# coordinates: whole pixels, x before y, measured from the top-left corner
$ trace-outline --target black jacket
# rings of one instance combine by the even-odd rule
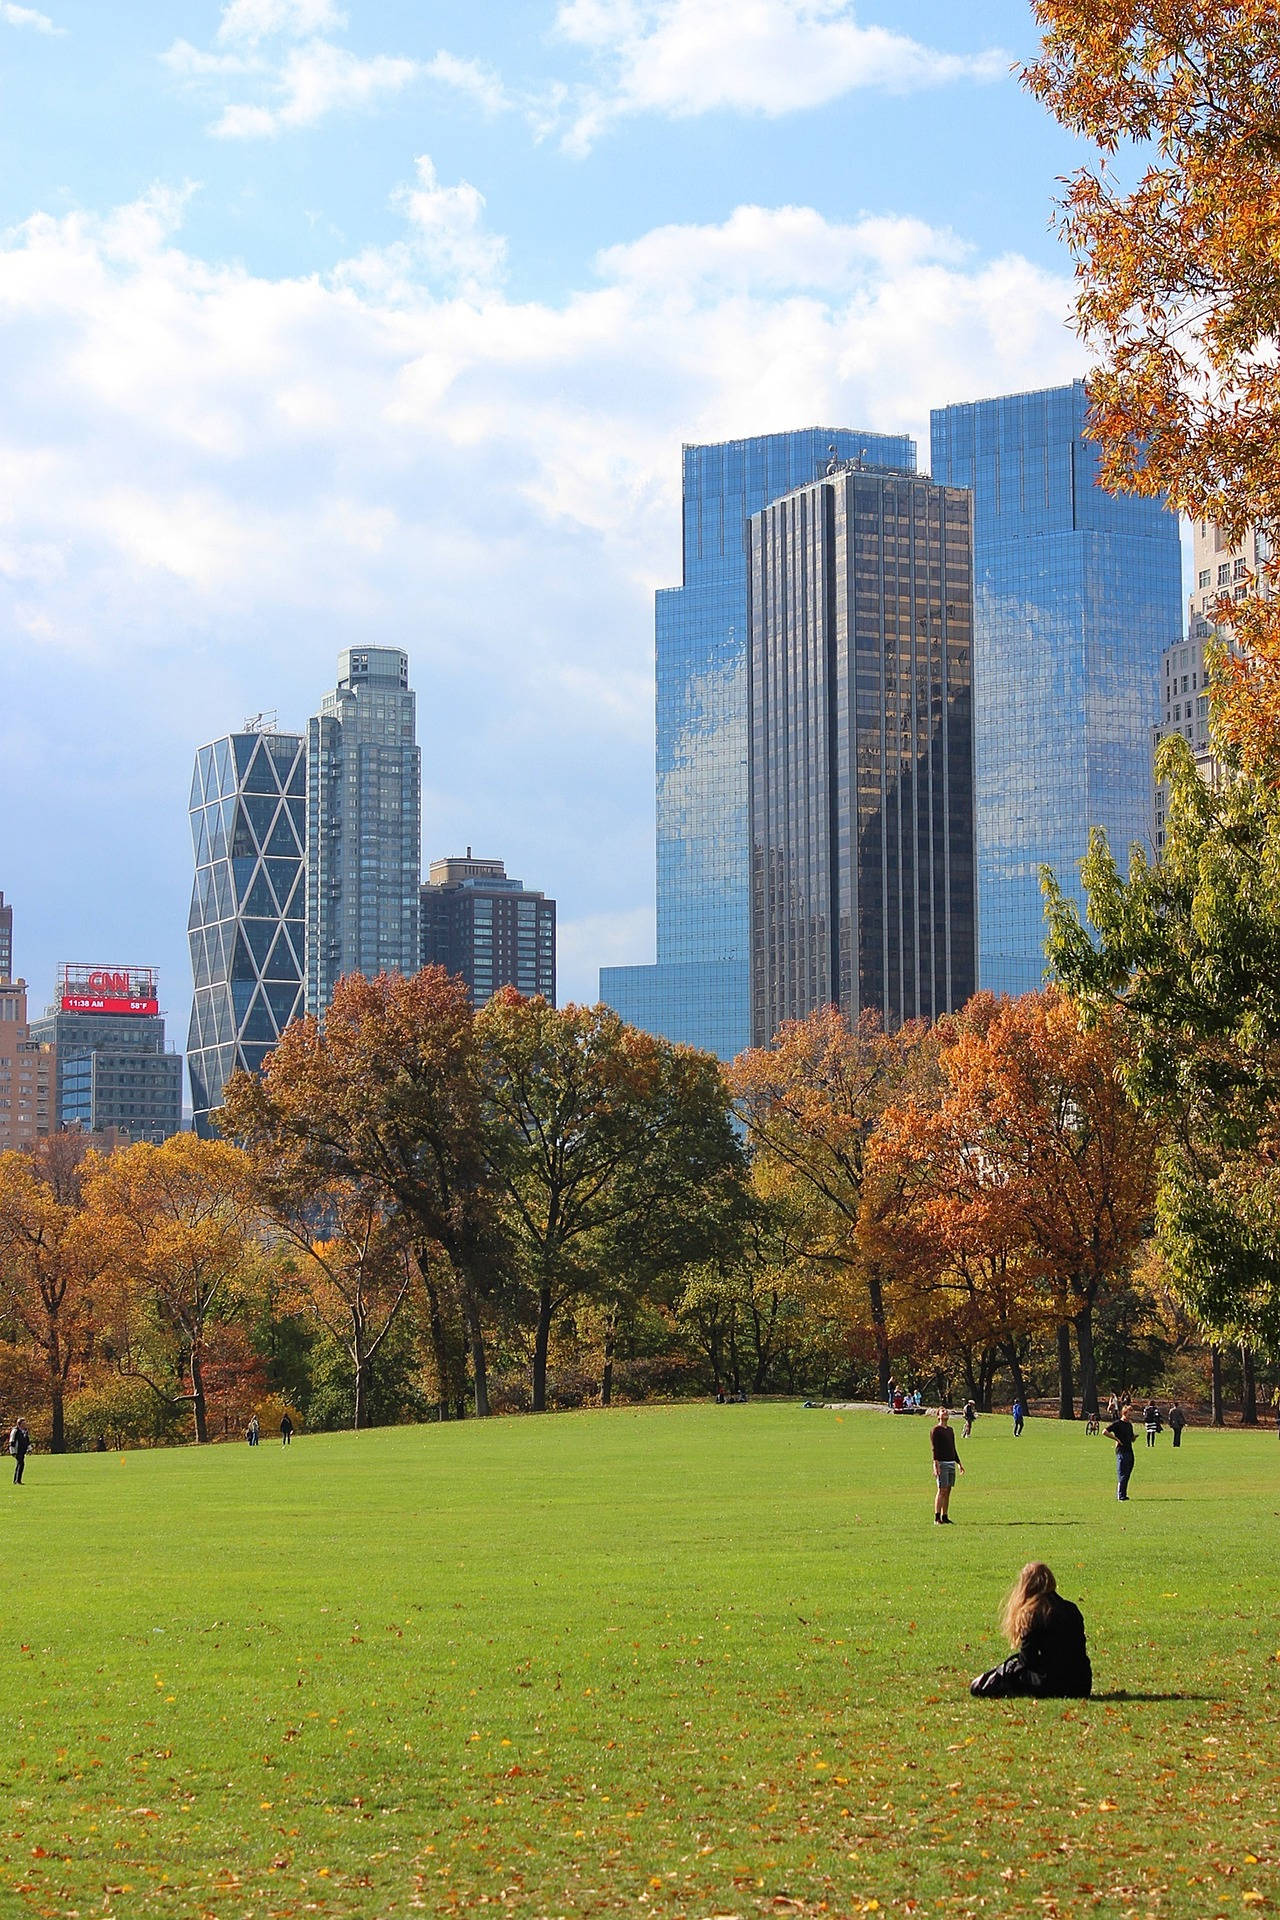
[[[1018,1653],[1025,1666],[1040,1679],[1039,1691],[1046,1695],[1062,1697],[1088,1696],[1093,1684],[1082,1613],[1075,1604],[1054,1593],[1046,1598],[1034,1623],[1019,1645]]]

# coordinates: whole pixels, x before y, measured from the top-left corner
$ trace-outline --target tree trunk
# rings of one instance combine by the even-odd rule
[[[1079,1310],[1074,1319],[1080,1368],[1080,1398],[1082,1414],[1086,1416],[1098,1413],[1098,1394],[1096,1376],[1096,1360],[1092,1321],[1092,1307],[1086,1304]]]
[[[1003,1349],[1010,1372],[1014,1398],[1020,1400],[1025,1407],[1027,1400],[1026,1388],[1015,1341],[1004,1342]],[[989,1395],[986,1411],[991,1412]]]
[[[1219,1429],[1225,1425],[1223,1397],[1222,1359],[1221,1349],[1215,1345],[1211,1349],[1211,1425]]]
[[[868,1275],[868,1292],[876,1347],[879,1382],[879,1393],[881,1401],[888,1401],[891,1371],[883,1288],[878,1270],[872,1267]]]
[[[546,1411],[546,1388],[549,1342],[553,1308],[551,1287],[544,1282],[539,1289],[532,1371],[532,1409],[535,1413]]]
[[[450,1418],[450,1392],[451,1368],[447,1337],[438,1286],[429,1277],[429,1263],[427,1258],[418,1254],[418,1265],[427,1299],[429,1334],[437,1377],[439,1418],[442,1422]]]
[[[360,1432],[363,1423],[365,1360],[360,1341],[357,1339],[353,1356],[354,1362],[353,1385],[353,1431]]]
[[[616,1300],[610,1307],[605,1320],[603,1360],[600,1395],[601,1408],[611,1406],[614,1366],[618,1321],[618,1308]]]
[[[1058,1417],[1062,1420],[1074,1420],[1076,1416],[1075,1409],[1071,1341],[1071,1323],[1065,1320],[1059,1322],[1056,1335],[1059,1384],[1059,1404]]]
[[[195,1435],[197,1444],[205,1444],[208,1440],[207,1413],[203,1381],[200,1347],[198,1341],[193,1341],[190,1350],[189,1367]]]
[[[55,1323],[50,1329],[50,1340],[47,1348],[51,1413],[51,1452],[57,1454],[65,1453],[64,1385],[61,1354],[57,1328]]]
[[[461,1276],[463,1297],[474,1384],[474,1410],[477,1417],[488,1417],[491,1411],[488,1392],[486,1356],[478,1295],[468,1276]]]
[[[1242,1386],[1242,1424],[1246,1426],[1258,1426],[1258,1417],[1255,1362],[1253,1351],[1245,1342],[1241,1342]]]

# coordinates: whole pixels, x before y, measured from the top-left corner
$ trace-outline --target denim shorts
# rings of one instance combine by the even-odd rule
[[[935,1462],[937,1473],[937,1484],[943,1488],[951,1488],[955,1486],[957,1477],[957,1463],[953,1461],[944,1461]]]

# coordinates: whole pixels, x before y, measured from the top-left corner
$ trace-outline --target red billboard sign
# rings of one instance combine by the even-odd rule
[[[155,1016],[159,1011],[155,969],[149,967],[97,966],[84,963],[66,963],[59,970],[58,991],[61,1011],[68,1012],[139,1016]]]

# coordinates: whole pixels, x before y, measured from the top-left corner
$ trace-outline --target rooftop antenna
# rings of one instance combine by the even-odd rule
[[[276,731],[278,718],[278,710],[271,709],[246,718],[243,724],[242,731],[246,733],[272,733]]]
[[[829,458],[825,472],[828,477],[833,476],[839,472],[839,462],[836,445],[832,443],[828,448]]]

